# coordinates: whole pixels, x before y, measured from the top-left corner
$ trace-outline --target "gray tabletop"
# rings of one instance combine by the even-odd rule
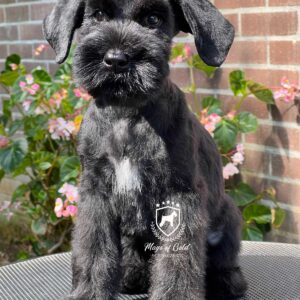
[[[249,289],[246,296],[242,300],[300,300],[300,245],[294,245],[271,243],[243,242],[242,250],[240,258],[241,264],[249,284]],[[14,264],[0,268],[0,300],[56,300],[69,292],[71,284],[70,253],[64,253],[39,258]],[[147,295],[138,295],[134,296],[120,295],[119,300],[147,299]]]

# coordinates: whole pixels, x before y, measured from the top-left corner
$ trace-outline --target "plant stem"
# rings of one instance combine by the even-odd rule
[[[195,80],[194,72],[192,63],[190,63],[189,62],[188,67],[189,65],[190,77],[192,89],[191,93],[192,93],[194,103],[197,115],[199,115],[201,110],[197,97],[196,87]]]

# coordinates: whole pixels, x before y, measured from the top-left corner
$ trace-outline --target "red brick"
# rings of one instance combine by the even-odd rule
[[[248,79],[250,79],[262,84],[270,88],[279,86],[280,85],[280,81],[283,76],[286,76],[292,81],[298,82],[299,78],[299,74],[298,72],[286,70],[287,71],[281,70],[272,70],[264,69],[260,70],[254,69],[245,69],[246,77]]]
[[[2,8],[0,8],[0,23],[4,23],[5,22],[5,18],[4,9]]]
[[[18,54],[23,58],[32,58],[32,46],[27,44],[17,44],[13,45],[9,45],[9,49],[10,53],[14,53]]]
[[[293,128],[286,128],[282,127],[265,125],[258,126],[257,132],[246,135],[246,142],[249,143],[262,145],[269,146],[277,148],[282,148],[295,151],[299,151],[300,147],[300,130]]]
[[[52,75],[54,75],[59,67],[59,65],[55,63],[49,63],[49,73]]]
[[[31,24],[28,24],[20,26],[19,30],[20,32],[20,39],[23,40],[42,40],[44,39],[42,31],[42,26],[38,24],[36,25]]]
[[[6,7],[6,21],[9,22],[17,22],[29,20],[29,9],[27,5],[26,6],[22,6]]]
[[[224,15],[229,22],[234,26],[236,35],[240,35],[239,25],[238,20],[238,15],[236,14],[228,14]]]
[[[300,167],[300,159],[298,158],[285,156],[273,155],[272,158],[272,175],[274,175],[280,177],[284,177],[296,179],[300,179],[300,171],[299,173]],[[299,188],[300,190],[300,185]]]
[[[299,114],[300,110],[299,105],[295,105],[292,103],[288,104],[283,101],[279,100],[276,101],[276,106],[271,106],[270,109],[270,113],[273,120],[283,122],[295,122],[293,123],[299,122],[300,115]]]
[[[2,59],[7,57],[8,54],[7,47],[6,45],[0,45],[0,58],[2,58]]]
[[[189,72],[188,68],[171,68],[171,72],[170,76],[171,80],[179,86],[179,87],[184,88],[190,85],[190,81]]]
[[[245,36],[255,36],[278,35],[289,35],[296,34],[298,29],[298,21],[297,12],[281,12],[277,13],[272,13],[250,14],[242,14],[242,34]]]
[[[41,20],[45,18],[47,14],[48,14],[51,12],[51,8],[52,10],[54,4],[46,3],[37,3],[31,5],[31,19],[34,20]]]
[[[280,202],[295,206],[296,207],[300,207],[300,185],[290,183],[286,183],[277,181],[270,180],[270,185],[274,187],[276,191],[276,199]]]
[[[251,172],[268,174],[269,172],[269,166],[270,156],[268,153],[264,152],[250,150],[246,149],[245,152],[245,160],[243,165],[242,166],[242,170],[253,171]]]
[[[234,0],[236,1],[228,0],[215,0],[214,3],[216,7],[221,8],[234,8],[251,7],[264,6],[265,4],[265,0]]]
[[[277,42],[270,42],[270,55],[271,63],[274,64],[285,64],[283,65],[290,64],[300,64],[300,42],[284,41],[279,41]]]
[[[298,235],[300,238],[300,213],[290,211],[286,211],[286,216],[284,221],[280,228],[280,231],[282,231]]]
[[[269,6],[293,6],[300,5],[300,0],[269,0]]]
[[[266,63],[267,61],[267,44],[266,42],[252,41],[235,41],[232,47],[226,60],[226,63],[248,63],[252,64],[255,63],[257,64],[262,63]]]
[[[4,27],[0,27],[0,40],[2,41],[9,40],[14,40],[18,39],[18,34],[17,27],[15,26],[8,26]]]

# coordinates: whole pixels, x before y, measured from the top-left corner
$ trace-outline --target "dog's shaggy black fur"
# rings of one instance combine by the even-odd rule
[[[224,61],[233,39],[234,29],[208,0],[59,0],[51,14],[44,20],[44,34],[56,52],[58,62],[63,62],[67,56],[75,29],[80,28],[80,37],[74,59],[74,69],[77,80],[94,98],[84,118],[80,133],[79,149],[82,165],[79,210],[73,237],[73,288],[71,294],[64,299],[85,299],[112,300],[118,292],[133,293],[148,293],[151,300],[210,300],[231,299],[244,295],[246,284],[238,265],[237,257],[240,243],[240,215],[230,198],[225,195],[220,156],[212,138],[188,109],[183,94],[168,78],[169,68],[168,62],[172,39],[180,30],[193,33],[199,54],[207,64],[218,66]],[[179,240],[157,239],[151,229],[151,224],[155,219],[156,205],[168,201],[180,204],[182,221],[185,226]],[[173,249],[166,253],[163,249],[174,244],[189,245],[186,251],[179,253]],[[157,251],[144,249],[147,242],[164,248]]]

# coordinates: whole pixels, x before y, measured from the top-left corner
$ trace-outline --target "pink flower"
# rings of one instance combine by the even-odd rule
[[[213,113],[208,116],[210,122],[211,122],[216,125],[218,123],[221,121],[221,117],[217,114],[215,113]]]
[[[49,120],[48,125],[48,129],[51,134],[52,139],[57,139],[64,138],[68,140],[70,139],[71,134],[75,133],[76,129],[75,125],[73,121],[67,121],[61,117],[58,118]]]
[[[18,65],[13,63],[9,65],[13,71],[14,71],[18,69]]]
[[[237,167],[232,163],[228,163],[224,168],[223,166],[223,178],[226,179],[230,179],[228,178],[234,175],[239,173],[239,171]]]
[[[192,56],[193,55],[191,47],[187,44],[185,46],[184,44],[183,50],[183,54],[179,55],[173,59],[171,61],[172,64],[181,63],[186,61],[190,59]]]
[[[36,48],[34,53],[35,53],[36,56],[40,55],[44,50],[46,47],[44,44],[39,45],[37,48]]]
[[[30,110],[29,109],[31,105],[32,101],[30,100],[25,100],[22,104],[23,107],[26,112]]]
[[[64,183],[64,185],[60,188],[58,192],[66,196],[67,200],[72,203],[77,202],[78,202],[79,196],[78,192],[78,188],[72,184]]]
[[[237,152],[242,153],[240,154],[244,155],[244,145],[242,144],[238,144],[236,147]]]
[[[275,100],[282,100],[288,103],[294,101],[296,97],[300,90],[300,86],[299,88],[296,84],[290,82],[287,77],[283,76],[281,80],[281,87],[279,88],[273,93]]]
[[[232,111],[230,112],[225,116],[230,120],[233,120],[236,114],[236,111]]]
[[[76,97],[81,98],[86,101],[88,101],[92,98],[84,89],[80,88],[77,88],[73,90],[74,93]]]
[[[22,81],[19,82],[19,87],[23,89],[26,85],[26,82]]]
[[[69,214],[72,218],[73,217],[77,215],[77,210],[78,210],[77,206],[72,205],[68,205],[66,208],[66,210]]]
[[[33,82],[34,80],[32,75],[30,74],[28,74],[25,76],[27,84],[29,85],[33,84]]]
[[[64,204],[62,199],[61,198],[57,198],[55,204],[55,206],[54,211],[57,217],[59,218],[63,216]]]
[[[35,85],[34,83],[31,87],[34,91],[38,91],[40,87],[40,85],[35,83]]]
[[[9,143],[9,139],[6,137],[2,135],[0,135],[0,149],[6,148],[7,147]]]
[[[186,44],[184,47],[185,58],[188,59],[191,57],[192,57],[193,52],[192,54],[192,48],[188,45]]]
[[[244,159],[244,157],[242,153],[238,152],[236,152],[231,158],[233,162],[234,165],[238,165],[243,163]]]
[[[216,128],[215,124],[212,122],[205,124],[204,126],[207,131],[213,136],[213,133]]]

